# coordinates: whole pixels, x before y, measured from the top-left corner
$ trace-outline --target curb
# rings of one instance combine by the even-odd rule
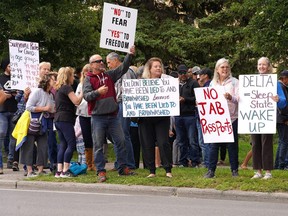
[[[118,194],[143,195],[169,196],[174,197],[198,198],[205,199],[216,199],[229,200],[246,201],[275,202],[280,203],[278,202],[288,203],[288,193],[272,193],[254,192],[234,191],[236,190],[228,191],[221,191],[213,189],[184,188],[168,187],[140,186],[142,185],[120,185],[100,183],[91,184],[64,182],[54,182],[32,181],[26,181],[0,180],[0,188],[10,189],[29,190],[61,191],[66,192],[99,193],[114,193]]]

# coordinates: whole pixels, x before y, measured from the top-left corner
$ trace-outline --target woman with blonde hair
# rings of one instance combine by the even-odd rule
[[[75,113],[76,109],[75,105],[79,105],[82,100],[83,96],[82,92],[79,96],[76,96],[71,85],[73,84],[74,78],[74,69],[70,67],[61,67],[58,72],[57,81],[55,86],[56,92],[55,100],[56,110],[54,120],[60,141],[60,145],[57,156],[57,171],[55,175],[56,178],[68,178],[73,176],[69,171],[70,163],[74,151],[76,147],[76,140],[74,126],[76,118]]]
[[[79,116],[79,121],[81,129],[85,147],[85,152],[86,162],[88,167],[87,171],[91,170],[96,171],[95,165],[94,164],[93,143],[92,137],[91,120],[91,115],[88,114],[88,105],[87,101],[83,98],[80,104],[77,106],[76,115]],[[90,71],[90,64],[87,64],[82,68],[80,82],[77,87],[76,92],[75,92],[77,96],[81,95],[83,91],[83,83],[87,73]]]
[[[164,168],[166,172],[166,176],[170,178],[172,177],[171,171],[172,167],[172,155],[171,148],[169,140],[170,116],[165,116],[163,117],[146,117],[140,118],[138,122],[139,126],[139,136],[140,142],[142,146],[143,160],[150,172],[150,174],[146,177],[151,178],[156,176],[155,153],[155,142],[159,146],[161,161]],[[144,67],[142,78],[147,79],[158,79],[162,77],[164,73],[164,68],[161,58],[153,57],[147,61]]]
[[[253,179],[258,179],[263,177],[263,179],[268,179],[272,178],[271,170],[273,169],[273,134],[251,134],[252,149],[253,169],[257,170],[252,178]],[[266,57],[261,57],[258,61],[257,68],[259,74],[271,74],[273,69],[270,60]],[[277,108],[284,108],[286,105],[286,99],[283,91],[279,82],[277,82],[277,95],[271,97],[273,101],[277,102]],[[264,178],[261,171],[266,170]]]
[[[40,62],[39,65],[39,76],[40,78],[44,76],[45,75],[50,72],[51,68],[51,63],[49,62]]]
[[[213,79],[210,84],[211,87],[224,86],[225,90],[224,98],[226,98],[231,119],[232,126],[234,138],[234,142],[230,143],[227,143],[227,145],[229,156],[230,166],[232,174],[232,177],[238,177],[238,168],[239,164],[238,159],[238,105],[239,97],[238,95],[239,83],[238,79],[234,78],[231,73],[231,69],[228,59],[222,58],[216,62]],[[217,169],[218,154],[220,146],[226,143],[212,143],[210,146],[208,172],[204,176],[204,178],[213,178],[215,175],[216,167]]]

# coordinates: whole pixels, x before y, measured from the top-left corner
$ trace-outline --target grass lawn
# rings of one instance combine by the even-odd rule
[[[170,179],[166,177],[164,169],[159,168],[156,172],[157,178],[145,178],[149,174],[148,170],[140,169],[137,170],[137,175],[133,176],[123,176],[119,177],[117,172],[107,170],[107,176],[108,178],[105,184],[141,185],[154,186],[184,187],[205,188],[211,188],[224,191],[229,190],[254,191],[259,192],[288,192],[288,171],[273,170],[273,178],[268,180],[258,179],[250,180],[254,173],[251,167],[248,171],[239,169],[239,178],[232,178],[230,169],[227,165],[226,167],[218,167],[216,171],[216,177],[211,179],[204,179],[203,176],[208,170],[204,168],[173,168],[172,172],[174,177]],[[94,172],[90,171],[85,175],[81,175],[77,177],[69,179],[57,179],[53,176],[51,174],[47,176],[40,176],[32,179],[34,180],[56,182],[67,182],[65,181],[84,183],[97,183],[97,178]],[[240,165],[247,153],[251,148],[249,141],[249,136],[240,136],[239,149],[239,159]],[[114,161],[114,155],[112,145],[109,145],[109,155],[108,157],[109,161]],[[274,145],[274,156],[276,151],[277,145]],[[76,153],[73,159],[76,160]],[[278,142],[276,138],[274,143]],[[248,164],[251,166],[251,160]]]

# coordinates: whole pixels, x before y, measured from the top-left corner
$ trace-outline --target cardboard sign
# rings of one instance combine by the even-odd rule
[[[161,78],[157,79],[124,79],[122,83],[122,87],[123,115],[125,117],[138,117],[161,116],[178,116],[180,112],[179,99],[179,83],[178,79],[174,78]]]
[[[130,8],[112,4],[104,3],[101,34],[100,41],[100,47],[125,52],[129,52],[129,48],[134,45],[135,36],[138,10]]]
[[[234,142],[234,138],[232,125],[228,106],[227,101],[224,96],[225,91],[223,86],[212,87],[196,88],[194,89],[196,97],[198,110],[199,111],[200,123],[203,135],[204,143],[221,143]]]
[[[267,74],[259,75],[261,74],[254,75],[239,75],[239,100],[238,123],[238,134],[272,134],[276,133],[277,104],[270,97],[277,94],[277,74]]]
[[[12,38],[9,42],[10,63],[11,71],[11,89],[15,89],[24,90],[28,85],[32,89],[38,87],[38,83],[37,79],[39,76],[39,47],[38,43],[34,42],[21,41],[17,40],[12,40]]]

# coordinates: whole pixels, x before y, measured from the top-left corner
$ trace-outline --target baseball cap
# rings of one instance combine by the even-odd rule
[[[201,70],[200,67],[196,66],[195,65],[192,69],[192,73],[195,74]]]
[[[213,73],[211,69],[209,68],[205,68],[201,70],[196,74],[202,75],[203,74],[207,74],[209,78],[211,78]]]
[[[281,72],[280,75],[282,77],[288,77],[288,70],[285,70]]]
[[[186,74],[188,70],[187,66],[183,64],[180,64],[177,68],[178,73],[181,74]]]

